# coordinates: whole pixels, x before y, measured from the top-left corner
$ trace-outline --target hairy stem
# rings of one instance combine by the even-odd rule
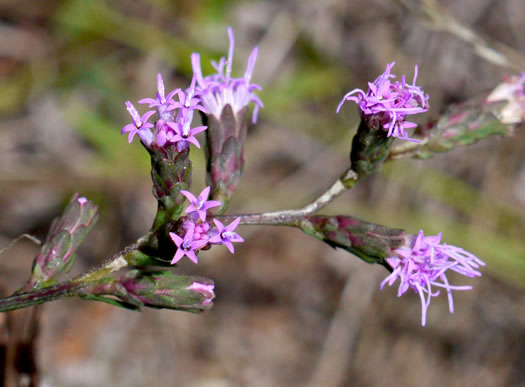
[[[106,260],[99,266],[73,279],[72,282],[77,283],[84,283],[93,281],[107,277],[108,275],[125,267],[129,264],[129,258],[130,254],[144,246],[148,243],[151,233],[147,233],[136,241],[136,242],[128,246],[124,249]]]

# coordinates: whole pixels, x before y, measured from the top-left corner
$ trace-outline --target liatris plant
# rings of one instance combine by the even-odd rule
[[[238,78],[233,77],[234,36],[231,27],[228,31],[230,44],[228,56],[213,64],[217,73],[205,76],[201,72],[199,53],[191,56],[194,74],[188,89],[177,89],[166,94],[163,77],[157,74],[157,96],[137,101],[151,108],[141,115],[131,102],[124,103],[131,116],[131,122],[123,127],[122,134],[127,134],[129,143],[137,139],[150,155],[154,197],[157,201],[157,212],[149,232],[97,267],[68,281],[58,280],[72,266],[76,249],[97,219],[97,206],[85,198],[75,194],[62,216],[54,221],[46,240],[34,261],[32,273],[26,285],[9,297],[0,300],[0,312],[39,304],[67,296],[75,296],[136,310],[145,307],[164,308],[197,312],[212,308],[214,296],[213,280],[176,274],[172,268],[185,258],[197,264],[199,252],[221,244],[234,254],[234,244],[245,242],[237,230],[239,225],[274,225],[295,227],[335,248],[342,248],[368,263],[383,265],[387,271],[386,278],[379,286],[399,284],[399,297],[411,289],[420,297],[422,306],[421,323],[425,325],[430,301],[444,290],[453,313],[453,291],[469,290],[472,286],[451,284],[446,273],[452,271],[467,277],[479,277],[483,261],[461,248],[442,243],[441,234],[429,237],[421,231],[415,236],[401,229],[375,224],[349,215],[323,216],[317,212],[387,162],[403,157],[430,158],[436,153],[471,144],[490,135],[506,135],[525,120],[525,76],[511,78],[486,95],[451,107],[438,119],[418,128],[409,117],[429,110],[429,97],[417,84],[417,65],[412,83],[407,83],[404,75],[398,80],[392,72],[395,63],[388,64],[384,73],[368,85],[368,90],[355,89],[346,94],[337,108],[337,113],[346,101],[356,102],[361,121],[351,146],[349,165],[326,191],[311,203],[301,208],[268,213],[226,214],[242,174],[250,105],[254,107],[251,122],[256,123],[258,109],[264,107],[256,93],[262,87],[251,83],[258,48],[252,50],[244,75]],[[190,152],[201,147],[200,132],[205,132],[206,188],[200,193],[192,192]],[[195,111],[200,113],[204,126],[194,126]],[[402,142],[394,146],[395,138]]]

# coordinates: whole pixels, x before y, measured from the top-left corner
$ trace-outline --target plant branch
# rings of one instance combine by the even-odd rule
[[[344,192],[353,187],[358,180],[358,176],[350,167],[341,177],[332,184],[333,185],[311,203],[299,209],[286,210],[273,212],[235,215],[224,215],[216,216],[216,218],[227,221],[231,221],[239,217],[241,218],[241,224],[248,225],[276,225],[297,226],[299,221],[305,216],[313,214],[329,204]]]
[[[123,268],[130,265],[130,261],[134,252],[147,245],[152,232],[150,232],[141,237],[134,243],[128,246],[124,249],[106,260],[99,266],[73,279],[72,282],[77,283],[85,283],[101,279],[106,277],[110,274]]]
[[[76,284],[72,282],[68,282],[57,285],[30,292],[16,294],[6,298],[0,299],[0,312],[5,312],[26,307],[33,306],[65,297],[80,295],[84,286],[80,284]]]
[[[417,143],[413,142],[405,142],[401,144],[391,148],[389,155],[386,161],[390,161],[403,158],[412,157],[416,156],[419,150],[427,144],[430,139],[426,138]]]

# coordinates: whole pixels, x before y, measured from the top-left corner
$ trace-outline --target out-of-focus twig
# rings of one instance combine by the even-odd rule
[[[7,314],[7,344],[3,367],[4,367],[4,385],[8,387],[13,387],[28,386],[26,387],[38,386],[40,377],[37,361],[38,336],[40,327],[40,308],[36,307]]]
[[[397,2],[426,22],[429,27],[435,30],[448,32],[473,47],[475,53],[489,62],[499,66],[511,68],[522,72],[525,68],[525,56],[504,44],[488,37],[483,37],[454,18],[445,8],[441,6],[434,0],[397,0]]]
[[[354,270],[347,279],[339,304],[337,311],[333,318],[321,352],[320,358],[310,381],[310,386],[340,386],[344,384],[344,378],[352,357],[353,348],[359,336],[361,321],[377,288],[377,280],[380,272],[367,268],[362,270]]]

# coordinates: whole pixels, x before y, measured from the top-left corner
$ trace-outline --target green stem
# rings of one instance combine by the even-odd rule
[[[147,245],[151,235],[151,231],[140,238],[134,243],[130,245],[104,262],[99,266],[77,277],[72,280],[73,283],[85,283],[95,281],[106,277],[110,274],[123,268],[130,264],[130,260],[134,252]]]

